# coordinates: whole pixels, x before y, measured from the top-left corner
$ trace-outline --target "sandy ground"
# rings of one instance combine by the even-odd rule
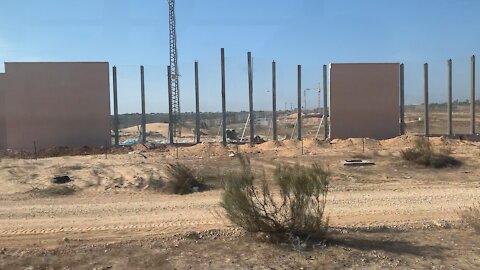
[[[120,238],[133,239],[138,235],[147,235],[170,234],[200,230],[226,228],[230,224],[220,215],[222,210],[218,207],[220,191],[213,191],[185,196],[177,196],[154,194],[115,194],[103,195],[83,194],[58,198],[33,198],[26,201],[18,198],[3,200],[0,210],[0,239],[3,246],[12,246],[16,247],[48,244],[49,240],[55,241],[64,237],[80,237],[107,239],[116,239]],[[381,188],[374,184],[359,189],[353,188],[347,191],[332,191],[329,198],[327,214],[330,218],[330,224],[335,227],[380,227],[384,226],[395,227],[407,224],[422,227],[426,224],[441,225],[458,221],[457,211],[463,207],[472,204],[480,195],[480,183],[471,188],[463,185],[429,185],[423,186],[410,182],[406,188],[399,184]]]
[[[336,140],[329,144],[308,140],[303,143],[303,156],[301,142],[287,141],[279,143],[269,142],[253,147],[247,145],[226,147],[216,144],[204,144],[183,148],[169,148],[160,151],[139,148],[129,154],[80,156],[38,159],[1,159],[0,164],[0,260],[0,268],[58,265],[79,269],[85,256],[92,258],[88,270],[99,265],[122,270],[119,255],[137,259],[127,262],[148,269],[162,265],[168,268],[223,268],[252,268],[241,259],[249,249],[257,248],[266,254],[249,263],[263,270],[269,253],[278,253],[271,245],[249,241],[224,218],[219,203],[221,193],[219,189],[182,196],[165,194],[152,189],[152,183],[158,180],[166,181],[163,171],[166,162],[182,162],[194,168],[221,173],[238,167],[237,159],[228,155],[239,152],[249,156],[255,170],[269,172],[279,163],[322,163],[331,172],[331,191],[328,196],[327,211],[331,226],[338,232],[354,230],[366,231],[332,237],[325,251],[313,250],[310,254],[314,259],[305,261],[304,254],[296,255],[283,248],[279,252],[293,259],[284,266],[312,268],[326,266],[319,258],[333,252],[339,257],[332,261],[332,268],[374,266],[380,268],[400,266],[410,268],[425,256],[415,243],[422,242],[431,257],[424,266],[440,265],[468,267],[479,266],[480,247],[471,230],[459,223],[458,211],[480,200],[480,143],[431,137],[431,141],[437,148],[449,147],[463,165],[457,168],[431,169],[409,164],[401,160],[399,151],[412,145],[415,137],[403,136],[384,141],[354,139]],[[52,186],[49,179],[58,175],[69,175],[74,181],[69,184],[77,190],[72,196],[54,196],[39,192]],[[342,160],[360,156],[373,160],[377,165],[366,167],[343,167]],[[184,236],[196,232],[206,232],[215,231],[212,241],[200,241]],[[387,260],[398,252],[384,249],[396,241],[406,253],[397,255],[392,263]],[[348,242],[356,237],[375,247],[359,254],[362,244]],[[229,257],[235,264],[218,259],[219,254],[216,250],[233,250]],[[463,250],[439,240],[441,236],[461,241]],[[194,264],[170,250],[176,248],[200,264]],[[441,251],[448,246],[457,257],[445,257]],[[79,251],[74,260],[65,261],[63,256]],[[142,265],[139,251],[151,247],[146,254]],[[380,231],[383,236],[376,240],[370,231]],[[202,255],[197,253],[203,248],[213,250]],[[103,249],[115,251],[115,255],[107,256]],[[386,258],[373,259],[373,251]],[[466,256],[462,262],[453,260],[459,256]],[[350,243],[350,252],[345,249],[345,243]],[[155,249],[161,256],[154,260]],[[357,254],[349,260],[342,260],[353,254]],[[384,238],[384,244],[374,242]]]
[[[406,106],[405,116],[406,134],[424,134],[424,105]],[[447,124],[447,110],[446,105],[438,106],[431,104],[429,111],[429,126],[430,133],[438,135],[447,134],[448,129]],[[453,134],[468,134],[471,132],[470,127],[470,106],[466,104],[459,105],[457,104],[453,106],[452,118]],[[318,127],[320,120],[317,113],[310,113],[306,115],[302,111],[302,117],[303,137],[311,139],[316,137],[323,138],[324,130],[322,125],[319,131]],[[278,117],[277,122],[278,134],[280,138],[295,138],[295,132],[294,128],[297,118],[297,113],[285,114],[281,113]],[[165,140],[168,136],[168,123],[149,123],[146,128],[148,135],[147,140],[153,141],[160,140]],[[139,130],[140,126],[133,126],[120,130],[121,137],[121,141],[128,139],[137,139],[139,136]],[[202,130],[202,133],[211,135],[209,137],[204,136],[205,140],[221,142],[220,126],[210,126],[210,129]],[[272,129],[271,124],[267,126],[256,124],[255,129],[256,134],[268,139],[272,137]],[[193,123],[188,123],[189,128],[183,126],[181,142],[194,142],[193,129]],[[226,127],[235,129],[240,136],[245,126],[245,121],[239,122],[231,118]],[[476,129],[480,131],[480,116],[477,110],[476,123]],[[245,134],[249,134],[249,125],[246,126]],[[267,118],[270,117],[271,112],[266,112]]]
[[[479,249],[480,239],[470,231],[462,229],[442,229],[401,230],[387,230],[370,232],[354,231],[343,231],[331,232],[329,239],[305,250],[296,250],[294,246],[286,245],[275,245],[263,242],[254,236],[235,231],[208,230],[169,237],[151,237],[137,240],[90,244],[87,240],[67,239],[60,241],[57,248],[20,250],[10,249],[4,250],[0,255],[0,266],[4,269],[476,269],[480,266]]]
[[[148,123],[147,125],[146,123],[146,128],[147,132],[156,133],[161,135],[165,137],[168,137],[168,123]],[[120,130],[120,132],[129,133],[136,133],[138,134],[140,126],[135,126],[126,128]],[[186,128],[182,128],[182,134],[186,136],[193,136],[192,130],[190,130]]]

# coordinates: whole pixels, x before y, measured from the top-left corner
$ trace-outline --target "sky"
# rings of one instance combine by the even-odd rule
[[[277,62],[277,108],[296,107],[297,65],[302,65],[302,88],[315,89],[322,80],[322,66],[331,63],[366,62],[399,62],[405,64],[405,98],[407,104],[420,104],[423,99],[423,64],[429,62],[430,102],[445,102],[447,98],[447,59],[453,59],[453,75],[454,99],[465,100],[469,95],[470,73],[470,56],[480,52],[480,1],[474,0],[241,0],[176,0],[177,33],[181,110],[186,112],[195,110],[194,89],[194,61],[199,61],[200,75],[200,105],[202,111],[221,111],[220,48],[225,48],[226,62],[226,88],[227,110],[232,111],[248,110],[247,52],[252,52],[254,65],[254,105],[256,110],[271,110],[271,61]],[[0,62],[45,61],[106,61],[118,69],[119,113],[136,113],[141,111],[140,92],[140,65],[145,65],[146,112],[168,112],[167,79],[169,56],[168,0],[0,0]],[[312,109],[317,106],[317,92],[306,90],[307,108]],[[0,73],[5,68],[0,64]]]

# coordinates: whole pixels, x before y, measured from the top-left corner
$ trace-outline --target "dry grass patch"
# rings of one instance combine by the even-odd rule
[[[479,235],[480,233],[480,205],[475,205],[471,207],[470,207],[463,211],[460,215],[463,221],[473,228]]]

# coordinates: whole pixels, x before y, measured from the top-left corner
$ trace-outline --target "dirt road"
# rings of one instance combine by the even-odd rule
[[[179,196],[149,193],[92,194],[85,192],[76,195],[51,198],[33,198],[28,199],[17,196],[4,197],[0,202],[0,242],[3,247],[44,246],[52,245],[65,238],[73,239],[77,238],[102,241],[134,239],[143,236],[166,235],[194,231],[223,228],[229,226],[228,222],[223,218],[219,207],[220,191],[212,191],[184,196]],[[441,226],[458,220],[457,211],[467,205],[471,205],[480,195],[480,183],[473,187],[460,184],[425,185],[417,183],[396,182],[381,185],[373,184],[363,185],[346,190],[333,190],[329,195],[327,211],[332,226],[348,226],[366,227],[406,225],[421,226],[432,222]]]
[[[269,142],[256,146],[224,147],[217,144],[205,144],[179,149],[136,149],[128,154],[96,155],[54,157],[35,160],[10,158],[0,159],[0,269],[203,269],[248,268],[269,269],[275,265],[280,269],[367,268],[446,268],[475,269],[479,267],[478,253],[480,249],[478,238],[472,229],[460,224],[458,212],[478,202],[480,195],[480,143],[440,138],[430,138],[436,149],[448,149],[461,162],[461,166],[442,169],[427,168],[403,161],[400,156],[401,150],[414,144],[416,138],[404,136],[384,141],[353,139],[333,141],[329,144],[306,141],[303,156],[299,142],[287,141],[280,143]],[[314,162],[322,164],[330,173],[330,190],[327,203],[326,214],[333,229],[327,240],[309,252],[295,252],[287,248],[259,242],[255,235],[246,234],[231,225],[223,216],[220,205],[222,173],[239,168],[238,159],[229,157],[236,152],[249,155],[254,173],[265,173],[268,182],[277,164],[310,164]],[[198,172],[214,173],[208,183],[214,190],[182,196],[165,194],[156,184],[165,182],[164,165],[178,160]],[[74,182],[68,184],[76,191],[63,196],[46,191],[59,186],[50,182],[53,175],[69,175]],[[342,162],[354,158],[373,160],[376,165],[365,167],[345,167]]]

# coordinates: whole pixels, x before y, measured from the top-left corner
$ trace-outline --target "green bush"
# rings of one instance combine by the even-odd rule
[[[167,164],[166,173],[168,180],[165,184],[163,190],[169,193],[183,195],[195,192],[196,191],[203,191],[209,188],[206,185],[197,179],[195,172],[185,165],[178,163],[173,164]]]
[[[328,190],[328,175],[317,163],[309,167],[297,165],[293,166],[281,165],[277,167],[274,173],[274,179],[279,191],[276,195],[272,192],[264,174],[258,185],[254,185],[256,178],[252,172],[248,160],[242,159],[241,171],[229,175],[225,181],[221,205],[226,211],[227,218],[233,223],[250,232],[262,232],[281,240],[296,238],[304,239],[319,239],[324,237],[328,227],[328,222],[323,219],[324,212]]]
[[[414,147],[401,151],[401,155],[403,159],[414,163],[428,167],[438,168],[442,168],[450,166],[456,166],[460,165],[460,162],[454,158],[450,156],[452,149],[448,148],[441,149],[440,152],[436,152],[429,141],[423,137],[419,137],[415,142]]]

